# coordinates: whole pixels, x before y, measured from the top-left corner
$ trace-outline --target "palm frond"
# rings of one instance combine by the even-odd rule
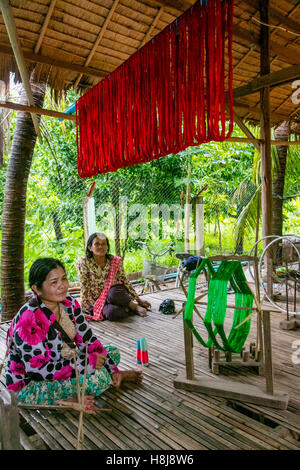
[[[244,207],[240,213],[237,219],[235,229],[235,237],[237,241],[239,241],[244,238],[245,234],[249,233],[253,233],[255,231],[257,223],[257,208],[258,194],[260,190],[260,185],[253,194],[248,203]]]

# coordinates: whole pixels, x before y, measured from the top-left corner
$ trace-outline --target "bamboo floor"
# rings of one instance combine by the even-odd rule
[[[147,340],[149,356],[149,367],[142,366],[145,378],[141,386],[125,384],[118,390],[111,388],[95,401],[99,406],[112,409],[112,413],[102,413],[84,416],[84,448],[88,450],[235,450],[300,450],[300,364],[292,364],[292,343],[298,339],[300,347],[300,330],[286,331],[279,329],[280,314],[272,312],[271,317],[275,390],[289,392],[288,410],[281,410],[175,389],[172,382],[179,372],[185,370],[185,364],[182,313],[173,320],[172,315],[164,315],[158,311],[159,304],[166,298],[174,298],[177,312],[181,307],[186,295],[179,289],[171,288],[143,296],[152,303],[152,311],[144,318],[132,316],[121,322],[91,322],[91,326],[103,344],[117,345],[121,353],[120,369],[136,368],[136,340],[144,336]],[[24,449],[72,450],[76,448],[78,421],[78,414],[74,411],[31,410],[20,409],[21,421],[21,443]],[[221,377],[229,380],[256,385],[265,391],[265,377],[250,370],[232,368],[225,370]],[[208,366],[208,351],[194,340],[195,376],[214,376]],[[6,333],[10,323],[1,323],[0,328],[0,359],[4,357]],[[256,321],[254,316],[247,344],[256,339]],[[206,338],[203,324],[195,314],[194,322],[199,332]],[[1,397],[6,396],[3,373],[0,379]],[[228,332],[232,320],[229,312],[225,324]],[[199,310],[204,314],[204,306]]]

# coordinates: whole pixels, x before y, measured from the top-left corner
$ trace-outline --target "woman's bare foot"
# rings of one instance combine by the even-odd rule
[[[135,302],[133,301],[131,301],[129,305],[132,310],[138,315],[142,317],[148,316],[147,315],[147,309],[143,307],[142,307]]]
[[[147,309],[138,305],[136,309],[137,316],[138,315],[142,317],[148,316],[147,315]]]
[[[113,385],[118,388],[121,384],[123,382],[129,382],[139,384],[141,384],[143,379],[143,374],[141,370],[128,370],[124,371],[120,371],[118,374],[113,374],[112,378],[113,380]]]

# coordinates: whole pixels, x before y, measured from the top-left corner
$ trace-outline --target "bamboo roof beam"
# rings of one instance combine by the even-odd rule
[[[71,71],[81,73],[85,75],[94,77],[103,78],[106,74],[106,72],[102,70],[85,67],[65,61],[59,60],[56,58],[49,57],[40,55],[41,54],[35,54],[28,51],[24,51],[23,54],[25,61],[49,65],[56,67],[65,69]],[[12,56],[14,55],[12,48],[6,46],[0,45],[0,53]]]
[[[11,43],[15,58],[20,74],[26,94],[29,106],[33,106],[35,105],[27,69],[22,50],[20,44],[17,31],[12,12],[12,10],[8,1],[9,0],[0,0],[0,5],[2,14],[9,38],[10,43]],[[38,119],[34,113],[31,113],[32,120],[34,125],[35,131],[38,137],[42,140]]]
[[[270,53],[274,54],[283,59],[285,59],[290,63],[295,64],[299,64],[299,57],[298,48],[294,46],[288,45],[290,46],[283,46],[279,44],[274,41],[270,41]],[[259,35],[254,33],[253,32],[243,28],[236,23],[234,26],[234,38],[241,39],[245,41],[247,45],[251,44],[255,44],[255,45],[259,51],[260,47]]]
[[[150,0],[153,4],[157,6],[168,7],[172,8],[178,11],[184,12],[185,11],[195,3],[194,1],[174,0]]]
[[[85,62],[85,66],[86,68],[89,64],[96,50],[99,45],[108,26],[119,2],[119,0],[115,0],[112,7],[109,12],[107,17],[106,18],[98,36]],[[77,78],[74,84],[73,88],[76,89],[83,75],[84,74],[80,74]]]
[[[155,28],[160,17],[164,10],[163,6],[162,8],[161,6],[160,8],[154,19],[154,20],[151,25],[147,33],[142,41],[140,45],[140,49],[150,38],[152,33]]]
[[[251,94],[255,93],[268,86],[272,87],[281,85],[292,81],[300,77],[300,63],[280,70],[275,72],[270,73],[256,78],[247,84],[240,87],[235,88],[233,91],[233,97],[237,98]]]
[[[297,27],[296,31],[300,30],[300,24],[298,27],[298,23],[294,22],[294,20],[290,21],[290,16],[296,12],[299,7],[299,2],[292,7],[292,8],[286,16],[281,15],[282,14],[277,11],[277,21],[281,21],[281,20],[285,22],[284,24],[289,26],[290,27],[295,29]],[[273,31],[270,31],[270,44],[273,44],[272,40],[278,30],[277,28],[273,28]],[[277,59],[277,57],[280,61],[280,55],[275,55],[271,61],[270,60],[270,65],[272,65],[273,61]],[[253,0],[254,4],[253,6],[256,6],[256,8],[259,8],[259,0]],[[272,110],[272,116],[273,116],[277,113],[278,107],[276,107],[276,108]],[[294,42],[296,47],[297,47],[297,43],[296,42],[298,38],[296,36],[293,42]],[[270,8],[269,7],[269,12],[270,16],[272,10],[274,15],[274,9]],[[282,52],[282,46],[280,50],[277,47],[277,51]],[[272,21],[276,20],[274,16],[273,16]],[[259,103],[259,99],[256,104],[258,107]],[[279,19],[278,13],[282,16]],[[297,64],[299,62],[297,61],[293,61]],[[286,116],[285,118],[282,120],[286,120]],[[285,100],[285,104],[286,102],[288,100]],[[276,38],[273,39],[276,41]],[[255,48],[255,44],[254,47],[252,50]]]
[[[51,0],[51,1],[46,17],[41,30],[40,33],[37,43],[34,50],[34,52],[36,55],[39,51],[44,37],[50,20],[57,1],[58,0]]]
[[[290,30],[293,30],[290,32],[296,32],[294,33],[299,34],[300,28],[300,23],[289,17],[284,15],[278,10],[272,6],[269,11],[269,16],[270,22],[278,22],[281,27],[284,26]],[[251,0],[251,6],[256,8],[258,11],[259,7],[259,0]],[[248,0],[244,0],[242,1],[248,5],[249,5],[249,1]],[[269,25],[272,26],[276,26],[274,25]]]

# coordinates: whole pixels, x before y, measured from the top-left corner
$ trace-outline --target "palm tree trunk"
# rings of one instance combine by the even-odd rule
[[[277,146],[278,160],[278,165],[275,165],[273,179],[272,188],[273,210],[273,215],[272,234],[281,236],[283,227],[283,216],[282,212],[283,204],[283,196],[284,192],[285,176],[287,153],[288,146]],[[275,130],[275,140],[288,140],[289,134],[289,122],[285,121]]]
[[[24,288],[24,241],[27,185],[33,154],[35,143],[37,138],[30,113],[19,112],[17,118],[10,156],[7,171],[4,197],[2,221],[2,245],[1,268],[1,284],[2,292],[1,296],[2,312],[2,321],[12,319],[24,302],[25,293]],[[42,107],[45,93],[45,85],[32,84],[32,89],[36,107]],[[21,99],[22,104],[28,103],[24,92]]]
[[[4,162],[4,134],[3,130],[2,123],[0,123],[0,167],[2,167]],[[2,120],[2,113],[0,113],[0,120]]]

